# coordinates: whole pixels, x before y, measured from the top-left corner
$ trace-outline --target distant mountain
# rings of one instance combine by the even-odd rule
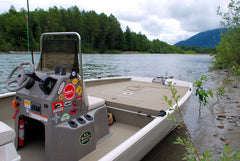
[[[220,40],[221,40],[221,36],[220,36],[222,31],[224,32],[227,30],[221,29],[212,29],[214,30],[210,30],[203,32],[201,32],[193,36],[186,40],[182,41],[179,42],[174,45],[179,46],[189,46],[206,47],[214,47],[219,44]]]

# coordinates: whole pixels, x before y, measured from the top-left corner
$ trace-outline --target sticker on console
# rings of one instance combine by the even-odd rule
[[[78,79],[76,78],[72,80],[72,82],[75,86],[78,82]]]
[[[64,110],[64,106],[63,101],[60,101],[52,103],[52,113],[56,113],[60,112]]]
[[[80,135],[80,140],[79,138],[80,144],[85,145],[87,145],[91,140],[92,135],[90,131],[86,131]]]
[[[81,100],[82,98],[82,96],[77,96],[76,98],[77,100]]]
[[[54,120],[56,124],[58,123],[58,119],[61,117],[57,115],[57,113],[54,114],[56,115],[52,118],[53,122]]]
[[[70,112],[70,115],[73,115],[77,113],[78,109],[77,108],[73,108]]]
[[[63,96],[64,98],[63,94],[60,94],[59,96],[59,100],[63,100]]]
[[[72,104],[75,108],[76,106],[80,106],[81,101],[77,100],[74,100],[72,103]]]
[[[73,104],[72,103],[71,101],[66,101],[64,104],[65,107],[67,107]]]
[[[68,99],[66,100],[72,100],[70,99],[74,98],[75,94],[75,88],[73,84],[70,83],[68,84],[64,87],[63,92],[64,98]]]
[[[70,115],[68,113],[64,113],[61,118],[62,123],[63,122],[70,119]]]
[[[58,94],[60,94],[62,91],[65,85],[65,82],[62,82],[58,90]]]
[[[77,95],[81,95],[82,91],[82,87],[79,85],[76,90],[76,92],[79,94]]]
[[[24,100],[24,107],[26,108],[30,108],[31,106],[31,101],[29,100]]]

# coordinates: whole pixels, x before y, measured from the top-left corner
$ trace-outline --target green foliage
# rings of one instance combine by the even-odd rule
[[[217,14],[222,17],[223,21],[221,21],[221,23],[227,30],[222,36],[220,44],[217,47],[217,55],[215,56],[215,60],[213,63],[214,68],[224,69],[225,68],[231,68],[232,62],[236,62],[239,66],[240,62],[240,8],[240,1],[231,0],[228,6],[228,12],[226,13],[222,13],[219,8]]]
[[[200,105],[201,107],[201,104],[206,105],[208,103],[207,98],[209,96],[213,98],[213,93],[211,89],[208,89],[207,91],[202,87],[203,81],[207,81],[207,76],[205,75],[199,75],[201,76],[200,79],[195,81],[193,85],[194,85],[195,88],[196,86],[196,90],[195,95],[198,96]]]
[[[240,76],[240,65],[238,64],[234,61],[233,63],[232,61],[232,65],[230,66],[232,66],[231,71],[232,72],[234,76]]]
[[[192,161],[197,161],[197,155],[198,151],[195,151],[194,147],[192,143],[186,139],[185,138],[177,137],[176,142],[175,140],[174,144],[183,145],[187,151],[188,152],[184,154],[183,159],[183,160]],[[228,145],[225,145],[224,150],[222,152],[222,156],[220,158],[221,161],[236,161],[240,159],[240,152],[238,150],[232,151],[234,150],[230,149]],[[212,151],[208,150],[204,150],[200,158],[200,161],[216,161],[217,159],[212,157]]]
[[[217,87],[217,90],[216,95],[218,98],[219,100],[219,98],[222,99],[224,95],[225,91],[225,85],[221,85]]]
[[[196,151],[193,145],[192,143],[191,145],[191,142],[184,138],[178,137],[177,137],[176,141],[173,143],[176,144],[185,146],[185,148],[187,151],[187,153],[185,153],[183,158],[181,159],[185,160],[190,161],[195,161],[197,160],[196,156],[198,152],[199,151]]]
[[[183,50],[184,50],[186,54],[196,54],[194,53],[203,54],[212,54],[216,53],[216,48],[210,47],[205,47],[189,46],[178,46]]]
[[[218,99],[218,100],[223,98],[224,95],[226,91],[225,88],[226,84],[227,84],[231,83],[228,81],[230,81],[229,76],[226,76],[223,81],[218,82],[219,85],[216,90],[217,90],[216,95]]]
[[[171,93],[172,94],[170,99],[168,99],[168,97],[164,95],[165,102],[167,102],[170,107],[170,111],[174,111],[179,115],[180,119],[178,121],[176,117],[169,113],[167,114],[168,118],[172,120],[180,126],[184,128],[186,132],[189,139],[189,141],[186,140],[179,137],[177,138],[176,142],[173,142],[176,144],[185,145],[185,147],[188,152],[188,153],[185,154],[183,160],[189,160],[196,161],[196,158],[200,159],[198,152],[195,146],[194,145],[187,127],[183,118],[183,116],[179,107],[178,102],[180,98],[180,95],[177,94],[177,90],[176,89],[172,83],[173,82],[168,82]],[[175,102],[175,106],[173,106],[173,102],[172,100],[176,101]]]
[[[225,145],[223,153],[223,156],[219,159],[222,161],[235,161],[240,160],[240,152],[236,150],[237,151],[233,151],[233,150],[228,147],[230,146]]]
[[[153,40],[149,49],[148,48],[148,52],[153,53],[184,53],[184,52],[180,47],[176,46],[172,46],[164,42],[157,39],[156,39],[154,40]]]
[[[185,54],[198,54],[194,51],[192,50],[189,50],[185,51]]]
[[[104,52],[107,50],[122,50],[123,37],[123,32],[121,29],[120,23],[118,21],[113,15],[107,16],[103,13],[99,15],[96,12],[92,11],[87,12],[83,11],[79,11],[78,7],[75,6],[67,9],[61,8],[57,8],[55,5],[53,8],[49,8],[47,12],[42,9],[36,9],[30,13],[31,23],[31,27],[33,38],[33,46],[34,50],[39,50],[39,41],[41,33],[48,32],[75,31],[81,34],[82,40],[82,47],[83,51],[99,51]],[[27,23],[24,16],[28,13],[23,8],[19,13],[12,6],[8,12],[0,15],[0,51],[19,50],[27,50]]]

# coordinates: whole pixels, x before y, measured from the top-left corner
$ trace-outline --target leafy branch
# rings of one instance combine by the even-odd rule
[[[168,82],[170,88],[171,94],[172,94],[170,100],[165,94],[164,97],[165,101],[167,102],[169,106],[174,108],[172,108],[170,108],[170,111],[175,111],[180,117],[179,121],[177,121],[176,117],[175,117],[169,113],[167,114],[168,118],[169,118],[179,125],[179,126],[183,127],[186,132],[189,139],[189,141],[185,140],[187,139],[181,139],[179,136],[176,141],[175,144],[185,145],[188,152],[190,152],[191,155],[188,155],[188,157],[192,156],[196,156],[194,158],[196,158],[197,157],[199,160],[200,161],[200,158],[199,153],[194,145],[194,144],[191,138],[190,133],[187,127],[183,118],[183,116],[181,110],[180,110],[178,102],[180,98],[180,95],[177,95],[177,91],[175,87],[172,84],[172,82]],[[174,107],[173,106],[173,102],[172,99],[176,102],[175,107]],[[186,156],[182,159],[188,160],[190,158],[186,158]]]
[[[215,161],[216,159],[212,157],[212,151],[208,150],[203,151],[201,158],[199,154],[199,153],[194,144],[191,138],[189,131],[183,118],[183,116],[181,110],[180,110],[178,102],[180,98],[180,95],[177,95],[177,91],[172,82],[168,82],[171,93],[172,94],[170,99],[165,95],[163,96],[165,100],[168,104],[171,107],[169,111],[174,111],[181,117],[178,121],[176,117],[169,113],[167,114],[168,118],[172,120],[176,123],[181,127],[183,127],[187,134],[188,138],[188,140],[180,137],[178,137],[174,143],[175,144],[183,145],[187,151],[188,152],[184,154],[183,160],[194,161],[198,161],[196,160],[203,161]],[[203,89],[202,84],[202,80],[207,81],[207,77],[203,74],[200,79],[193,83],[197,85],[197,87],[198,87],[196,92],[199,96],[199,101],[205,105],[208,103],[207,98],[209,94],[213,98],[213,94],[211,90],[207,92]],[[221,159],[221,161],[232,161],[232,160],[236,161],[240,159],[240,152],[236,150],[236,151],[231,150],[228,146],[226,144],[223,152],[223,156],[219,159]],[[221,95],[224,89],[225,88],[219,88],[221,89],[219,94]],[[173,101],[175,101],[175,106],[173,105]]]
[[[203,90],[202,84],[203,86],[203,81],[207,82],[205,81],[207,81],[207,76],[205,75],[199,75],[201,76],[200,79],[195,81],[193,85],[194,85],[195,88],[196,86],[196,90],[195,95],[198,96],[200,105],[200,108],[203,103],[204,106],[208,103],[207,98],[209,96],[213,98],[213,93],[211,89],[208,89],[207,92],[204,88]]]

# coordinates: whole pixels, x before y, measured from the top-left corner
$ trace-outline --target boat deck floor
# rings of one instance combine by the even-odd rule
[[[165,111],[169,109],[169,105],[165,101],[163,96],[166,95],[170,99],[171,93],[169,87],[158,83],[142,82],[138,81],[126,80],[125,81],[106,83],[95,85],[86,85],[87,89],[87,94],[91,96],[99,97],[105,99],[107,105],[115,107],[143,113],[155,115],[159,115],[158,114],[160,110],[165,110]],[[178,93],[182,98],[186,93],[188,89],[187,87],[176,87]]]

